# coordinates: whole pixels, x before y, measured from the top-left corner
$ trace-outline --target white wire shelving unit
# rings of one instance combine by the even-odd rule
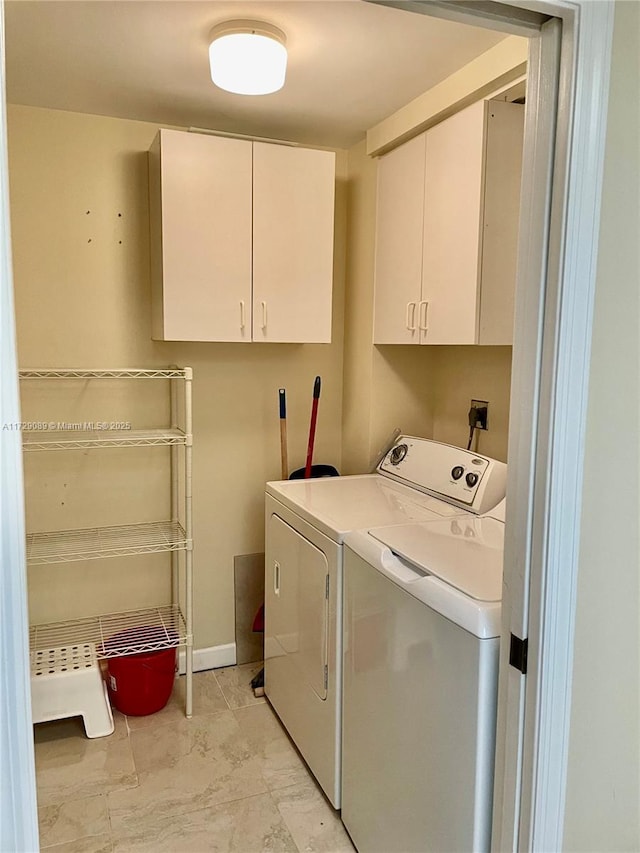
[[[150,553],[187,550],[188,542],[186,532],[176,520],[129,525],[27,534],[27,562],[32,565],[38,565]]]
[[[30,642],[36,650],[34,657],[39,662],[57,652],[61,657],[78,648],[88,645],[95,647],[97,657],[106,659],[144,652],[150,652],[185,645],[187,636],[185,621],[179,607],[175,605],[167,605],[162,607],[148,608],[69,621],[30,626]]]
[[[170,381],[171,426],[166,429],[111,430],[74,428],[30,431],[23,434],[23,448],[26,452],[118,447],[163,446],[171,448],[171,520],[96,528],[41,532],[27,535],[27,561],[29,565],[54,564],[170,551],[172,558],[172,600],[170,605],[32,626],[30,632],[32,673],[38,674],[48,667],[55,669],[56,662],[84,654],[83,650],[89,649],[98,660],[176,647],[185,648],[186,701],[185,712],[188,718],[192,717],[193,674],[192,433],[192,368],[170,368],[164,369],[117,369],[113,370],[33,369],[20,371],[20,380],[162,379]],[[179,553],[184,553],[183,615],[180,605]],[[179,383],[182,383],[182,429],[178,425]],[[180,471],[178,452],[184,453],[184,471]],[[179,479],[183,479],[183,495],[181,500]]]
[[[88,430],[69,429],[62,431],[24,431],[23,436],[23,451],[67,450],[103,447],[182,446],[186,444],[187,438],[186,434],[178,429],[118,430],[103,430],[98,433]]]

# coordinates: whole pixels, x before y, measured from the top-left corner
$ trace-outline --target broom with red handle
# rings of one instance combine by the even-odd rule
[[[308,446],[304,478],[311,478],[313,453],[316,427],[318,406],[321,388],[321,376],[316,376],[314,383],[311,416]]]

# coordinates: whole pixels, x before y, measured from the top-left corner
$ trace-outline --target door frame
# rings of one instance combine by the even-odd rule
[[[612,0],[504,0],[498,3],[476,0],[370,0],[382,4],[529,38],[529,92],[527,97],[511,404],[505,570],[492,850],[546,851],[562,849],[570,722],[574,632],[589,373],[614,9]],[[523,675],[509,663],[511,635],[528,640],[528,671]]]
[[[604,165],[614,9],[611,0],[573,0],[569,2],[534,2],[521,4],[554,17],[558,23],[559,58],[557,108],[545,291],[537,409],[534,413],[535,457],[531,459],[528,509],[530,537],[528,589],[524,589],[531,666],[525,680],[522,788],[519,800],[517,849],[536,851],[562,850],[571,712],[575,620],[580,541],[585,441],[602,183]],[[543,35],[539,45],[539,101],[545,101],[544,86],[552,71],[553,53]],[[521,412],[528,402],[514,382],[515,405]]]
[[[588,382],[613,20],[612,0],[503,0],[502,4],[460,3],[434,2],[430,11],[461,21],[527,36],[541,24],[537,14],[561,20],[558,104],[549,235],[543,246],[547,282],[536,281],[537,295],[545,283],[545,303],[538,301],[541,323],[535,349],[521,348],[521,364],[536,364],[537,385],[513,386],[512,407],[529,426],[537,451],[510,456],[510,515],[524,523],[525,539],[507,536],[506,559],[531,570],[523,575],[522,613],[528,626],[530,665],[516,711],[524,712],[524,751],[505,754],[506,765],[522,780],[514,796],[508,779],[502,779],[503,814],[494,831],[494,849],[561,850],[567,765],[574,627]],[[0,587],[2,638],[2,744],[10,726],[8,761],[3,754],[0,824],[15,851],[38,849],[27,652],[23,490],[19,441],[3,440],[1,490],[3,560]],[[4,65],[1,69],[2,105],[0,125],[0,319],[3,347],[0,401],[2,423],[19,418],[11,272]],[[392,3],[429,14],[429,2]],[[521,266],[518,301],[523,308],[527,276]],[[533,179],[534,196],[548,185],[549,163],[540,185]],[[537,164],[529,178],[540,177]],[[0,32],[4,57],[4,25]]]
[[[19,852],[39,850],[39,844],[30,685],[25,548],[24,501],[21,436],[19,429],[20,414],[11,249],[6,99],[4,3],[0,7],[0,366],[0,520],[0,849]]]

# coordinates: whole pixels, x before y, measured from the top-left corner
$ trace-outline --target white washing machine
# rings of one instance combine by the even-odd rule
[[[334,807],[341,807],[342,691],[342,584],[343,544],[346,533],[366,527],[400,525],[409,522],[451,518],[485,512],[505,497],[506,465],[456,447],[414,437],[400,436],[380,464],[375,474],[323,479],[271,482],[266,488],[265,629],[265,694]]]
[[[490,850],[504,533],[504,501],[485,517],[463,517],[354,532],[344,538],[344,659],[342,819],[360,853],[440,853],[466,851],[477,853]]]

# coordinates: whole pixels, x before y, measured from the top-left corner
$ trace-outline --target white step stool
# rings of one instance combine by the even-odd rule
[[[38,723],[82,715],[87,738],[96,738],[111,734],[115,729],[105,683],[102,678],[94,643],[83,643],[58,648],[37,651],[32,654],[31,693],[33,722]]]

